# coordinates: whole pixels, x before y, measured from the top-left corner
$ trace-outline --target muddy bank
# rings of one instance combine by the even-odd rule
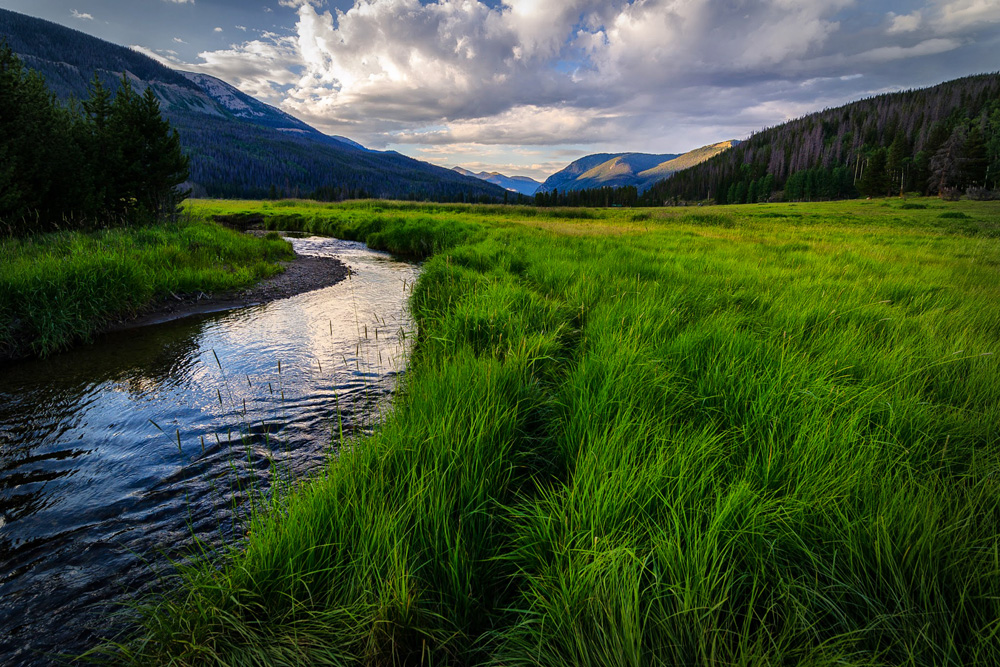
[[[171,321],[193,315],[224,311],[261,304],[334,285],[347,277],[351,270],[337,258],[297,255],[292,261],[279,263],[285,267],[284,272],[244,289],[217,293],[172,294],[165,296],[133,315],[122,315],[112,319],[92,334],[97,335]],[[36,356],[30,352],[30,335],[19,328],[16,321],[8,345],[0,344],[0,366]]]
[[[297,255],[293,261],[280,263],[285,266],[284,272],[241,290],[210,294],[201,292],[194,294],[171,294],[161,299],[136,317],[124,318],[105,327],[101,332],[109,332],[161,323],[193,315],[222,311],[262,304],[334,285],[347,277],[351,270],[339,260],[334,258]]]

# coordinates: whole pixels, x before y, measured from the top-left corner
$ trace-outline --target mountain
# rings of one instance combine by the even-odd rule
[[[913,191],[951,196],[970,190],[978,196],[1000,185],[1000,72],[966,77],[923,89],[884,94],[828,109],[758,132],[744,142],[697,165],[674,174],[647,190],[641,201],[649,205],[675,200],[713,200],[719,203],[750,203],[772,200],[805,200],[847,198],[860,195],[881,196]]]
[[[578,190],[597,188],[606,186],[617,187],[640,184],[639,173],[653,168],[667,161],[680,157],[678,154],[612,153],[602,153],[585,156],[571,163],[566,167],[547,178],[539,188],[539,192]]]
[[[611,154],[607,153],[589,155],[577,160],[548,178],[537,191],[545,193],[556,190],[563,192],[597,188],[635,186],[640,193],[677,171],[685,169],[704,161],[739,143],[733,139],[698,148],[683,154],[656,154],[634,153]]]
[[[509,177],[498,172],[481,172],[475,173],[457,166],[452,170],[463,175],[480,179],[502,187],[507,190],[529,196],[533,195],[541,185],[538,181],[528,177],[520,176]]]
[[[678,171],[684,170],[701,163],[730,148],[739,144],[738,140],[726,140],[690,151],[670,160],[666,161],[639,173],[638,177],[642,180],[639,186],[640,191],[644,191],[657,182]]]
[[[330,144],[332,140],[336,146],[345,145],[356,149],[367,150],[363,145],[345,137],[334,135],[326,135],[296,118],[272,106],[262,102],[244,93],[235,87],[215,77],[206,74],[181,71],[182,75],[197,85],[199,89],[210,97],[236,118],[257,125],[269,127],[290,133],[298,133],[320,142]]]
[[[180,71],[179,74],[193,83],[199,91],[208,96],[233,117],[250,123],[292,131],[321,134],[312,127],[288,114],[257,100],[225,82],[212,76],[199,73]],[[177,103],[170,99],[167,106],[172,106]]]
[[[502,187],[395,153],[369,150],[348,138],[327,136],[309,125],[242,92],[213,76],[173,70],[142,54],[47,21],[0,9],[0,35],[29,67],[42,73],[50,89],[62,100],[87,98],[89,83],[96,74],[104,86],[116,90],[123,72],[139,93],[151,87],[160,102],[163,113],[178,131],[185,152],[191,159],[189,184],[196,195],[224,197],[311,196],[326,200],[370,196],[388,198],[460,201],[501,200],[506,192]]]
[[[562,192],[607,187],[635,186],[641,194],[657,182],[676,172],[700,163],[740,143],[734,140],[728,140],[699,148],[683,154],[654,154],[634,153],[612,154],[605,153],[589,155],[575,161],[562,170],[551,176],[539,187],[539,192],[551,192],[556,189]]]

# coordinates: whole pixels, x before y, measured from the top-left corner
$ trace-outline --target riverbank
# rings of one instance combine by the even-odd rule
[[[189,316],[223,311],[263,304],[334,285],[347,278],[351,270],[339,260],[334,258],[305,256],[296,254],[292,260],[280,262],[281,272],[244,289],[218,293],[172,294],[162,297],[134,317],[129,317],[104,327],[103,332],[117,331],[171,321]]]
[[[114,613],[140,590],[156,590],[157,572],[172,572],[171,560],[196,548],[226,550],[226,541],[240,536],[247,494],[308,477],[321,468],[331,447],[330,434],[370,430],[399,382],[414,328],[405,304],[420,268],[350,242],[315,237],[290,239],[303,258],[335,257],[352,269],[351,279],[328,288],[299,293],[301,283],[281,295],[298,295],[257,306],[109,334],[46,359],[27,359],[0,368],[0,623],[0,666],[21,667],[58,664],[57,653],[82,653],[104,633],[126,628],[126,619]],[[293,278],[298,261],[275,279]]]
[[[375,245],[431,252],[410,301],[419,331],[403,391],[378,432],[351,444],[320,473],[254,520],[248,539],[223,562],[204,562],[184,570],[175,594],[150,602],[140,634],[109,649],[110,662],[140,664],[631,664],[992,665],[1000,663],[996,624],[1000,614],[1000,432],[1000,284],[1000,209],[995,202],[873,201],[641,210],[548,211],[528,208],[360,202],[336,206],[294,202],[270,207],[268,224],[350,235]],[[264,204],[197,202],[205,211],[262,213]]]
[[[109,327],[126,325],[140,317],[163,317],[207,307],[203,295],[218,294],[208,299],[220,310],[228,303],[234,306],[285,294],[302,276],[273,288],[264,286],[258,291],[242,292],[249,286],[283,271],[279,262],[293,260],[291,246],[276,235],[260,238],[240,233],[200,219],[188,219],[180,222],[94,232],[62,232],[0,242],[0,361],[54,353]],[[324,282],[342,278],[342,269],[332,266],[324,270]]]

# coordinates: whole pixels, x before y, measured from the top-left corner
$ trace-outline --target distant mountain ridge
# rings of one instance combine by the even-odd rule
[[[577,160],[548,178],[539,189],[539,193],[557,190],[562,192],[607,187],[635,186],[641,193],[660,180],[681,169],[686,168],[705,160],[739,143],[733,139],[698,148],[685,154],[605,153],[589,155]]]
[[[548,177],[539,188],[540,192],[579,190],[605,186],[619,187],[625,185],[634,185],[631,181],[638,172],[654,167],[663,162],[680,157],[676,154],[613,153],[600,153],[585,156],[574,161],[561,170]]]
[[[476,173],[457,166],[451,169],[461,175],[477,178],[497,185],[510,191],[519,193],[528,196],[534,195],[541,184],[537,181],[529,177],[519,176],[507,176],[498,172],[480,172]]]
[[[242,92],[213,76],[175,71],[138,52],[47,21],[0,8],[0,35],[30,68],[40,71],[50,89],[62,100],[87,98],[88,85],[95,73],[106,87],[116,90],[123,72],[137,89],[153,88],[164,114],[178,130],[184,150],[191,157],[190,184],[196,195],[225,197],[312,196],[325,200],[367,196],[407,199],[432,199],[454,201],[501,200],[506,194],[502,187],[392,152],[371,151],[347,138],[326,135],[305,123]]]

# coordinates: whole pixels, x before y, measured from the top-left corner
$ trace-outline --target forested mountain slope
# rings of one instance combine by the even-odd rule
[[[737,146],[654,185],[641,200],[648,204],[660,204],[674,200],[714,200],[718,203],[742,203],[775,200],[807,200],[886,195],[912,191],[950,196],[967,191],[976,196],[987,196],[987,191],[1000,187],[1000,74],[994,73],[967,77],[924,89],[880,95],[816,113],[758,132]]]
[[[40,72],[51,90],[62,100],[87,98],[89,84],[96,74],[105,86],[115,90],[124,71],[137,91],[153,88],[164,114],[178,130],[185,153],[190,156],[190,185],[196,195],[229,197],[310,196],[327,200],[367,196],[408,199],[463,200],[500,200],[506,192],[498,186],[392,152],[370,151],[346,138],[328,136],[280,110],[263,103],[208,75],[177,72],[142,54],[53,23],[0,9],[0,35],[27,66]]]

